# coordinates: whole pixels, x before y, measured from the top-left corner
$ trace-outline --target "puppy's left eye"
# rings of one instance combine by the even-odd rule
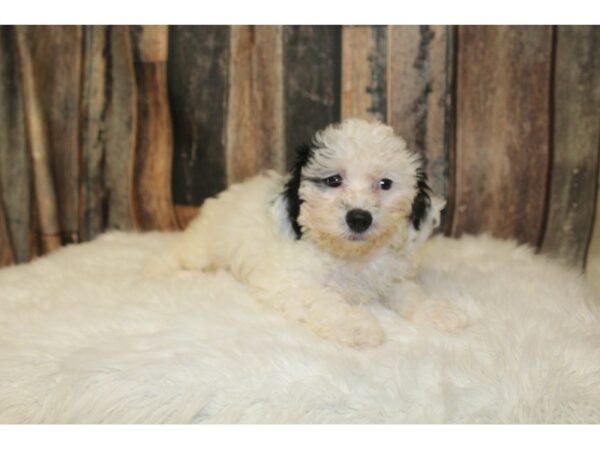
[[[391,187],[393,183],[393,181],[389,179],[385,178],[379,181],[379,185],[380,189],[385,190],[389,190]]]

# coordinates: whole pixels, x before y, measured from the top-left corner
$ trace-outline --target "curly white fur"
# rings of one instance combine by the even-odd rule
[[[438,221],[444,202],[435,198],[421,224],[415,228],[410,221],[411,210],[417,191],[418,157],[407,150],[405,142],[386,125],[351,119],[331,126],[316,134],[311,155],[301,167],[298,193],[301,203],[297,221],[302,231],[302,239],[296,239],[289,214],[289,199],[283,195],[289,178],[271,172],[231,187],[216,198],[207,200],[198,216],[178,240],[169,255],[158,255],[145,271],[149,276],[180,268],[196,270],[226,269],[250,288],[256,299],[277,309],[287,317],[302,324],[322,337],[353,346],[374,346],[383,343],[384,333],[377,320],[363,305],[380,301],[405,316],[449,331],[465,326],[465,316],[443,301],[427,301],[418,285],[412,280],[414,273],[412,257],[416,245],[427,238]],[[365,231],[353,232],[346,217],[351,210],[368,211],[373,223]],[[342,180],[339,186],[329,187],[323,180],[335,175]],[[391,180],[390,189],[382,189],[379,182],[384,179]]]

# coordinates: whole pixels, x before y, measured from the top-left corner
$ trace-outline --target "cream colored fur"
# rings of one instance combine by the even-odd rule
[[[416,174],[419,163],[418,157],[407,150],[405,142],[394,134],[391,128],[382,124],[350,119],[316,134],[314,156],[302,170],[302,181],[299,192],[303,202],[298,219],[303,231],[302,239],[295,240],[282,195],[287,178],[272,172],[231,187],[216,198],[205,202],[199,215],[182,235],[167,255],[157,255],[145,270],[150,277],[179,269],[198,270],[224,269],[250,288],[255,299],[278,310],[290,319],[301,323],[321,337],[353,346],[378,346],[384,341],[384,334],[380,324],[363,305],[379,301],[407,317],[421,323],[428,323],[442,330],[456,330],[465,326],[466,320],[462,313],[439,299],[427,299],[414,279],[413,254],[415,247],[427,238],[439,220],[439,213],[445,202],[436,198],[420,232],[411,227],[409,217],[416,192]],[[372,213],[373,223],[367,231],[359,235],[351,231],[345,221],[346,213],[356,207]],[[314,182],[335,174],[343,176],[343,186],[333,188]],[[391,190],[379,189],[379,179],[393,179]]]

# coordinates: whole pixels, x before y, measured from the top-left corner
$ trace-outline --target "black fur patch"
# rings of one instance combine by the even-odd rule
[[[291,171],[291,177],[286,184],[282,194],[286,200],[288,214],[291,225],[298,239],[302,238],[302,231],[300,226],[298,223],[298,218],[300,211],[300,207],[303,201],[299,198],[299,190],[301,182],[301,176],[302,168],[309,162],[313,155],[314,150],[310,145],[306,144],[298,148],[296,152],[296,159]]]
[[[417,171],[417,193],[413,202],[410,217],[413,226],[415,230],[419,230],[421,224],[425,218],[431,206],[430,194],[431,190],[427,183],[427,176],[423,170],[420,167]]]

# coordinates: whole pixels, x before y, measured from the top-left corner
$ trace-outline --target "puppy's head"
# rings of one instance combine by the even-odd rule
[[[310,240],[324,250],[342,258],[351,258],[365,255],[380,246],[389,245],[401,248],[405,245],[409,227],[418,230],[422,221],[426,218],[431,205],[426,178],[420,168],[420,158],[407,150],[404,140],[394,134],[391,127],[378,123],[370,123],[355,119],[349,119],[339,124],[331,125],[316,134],[312,145],[299,149],[298,158],[284,192],[290,221],[297,238]]]

